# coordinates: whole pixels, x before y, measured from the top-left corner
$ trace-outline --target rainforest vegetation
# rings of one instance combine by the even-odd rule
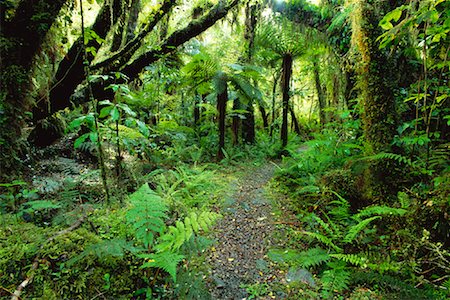
[[[450,59],[450,0],[0,0],[0,299],[450,299]]]

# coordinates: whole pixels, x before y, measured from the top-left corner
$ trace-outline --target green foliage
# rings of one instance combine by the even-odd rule
[[[184,256],[176,253],[168,252],[157,252],[159,253],[143,254],[139,256],[147,260],[140,268],[160,268],[169,273],[172,277],[175,283],[177,279],[176,277],[177,269],[178,264],[183,260]]]
[[[201,230],[208,233],[208,231],[214,223],[218,216],[217,214],[210,212],[204,211],[199,214],[192,212],[189,216],[185,217],[184,221],[176,221],[175,226],[169,226],[167,232],[158,238],[158,243],[155,247],[156,250],[160,252],[169,251],[178,251],[182,245],[189,241],[195,234],[199,234]]]
[[[165,227],[164,219],[167,217],[166,213],[168,209],[163,200],[153,191],[149,188],[148,184],[145,184],[130,196],[130,202],[132,206],[127,213],[127,222],[135,229],[135,236],[139,242],[143,243],[144,247],[149,247],[153,245],[154,237],[154,233],[161,233]]]

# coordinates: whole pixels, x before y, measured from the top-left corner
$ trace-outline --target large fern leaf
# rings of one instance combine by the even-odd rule
[[[339,293],[343,291],[348,288],[348,286],[350,279],[350,273],[347,269],[345,263],[338,261],[328,263],[328,265],[331,269],[324,271],[321,277],[322,284],[326,295],[330,296],[328,292],[337,292]]]
[[[343,249],[336,245],[331,238],[328,237],[319,233],[303,231],[302,234],[304,234],[316,239],[323,244],[332,248],[336,251],[338,252],[342,252],[343,250]]]
[[[159,252],[161,253],[144,254],[139,256],[147,260],[140,268],[159,268],[169,273],[172,277],[175,283],[176,279],[177,267],[178,263],[183,260],[184,256],[180,254],[176,253],[168,252]]]
[[[359,232],[366,228],[371,222],[377,219],[379,219],[382,217],[380,216],[376,216],[369,218],[362,221],[350,227],[345,237],[344,236],[344,241],[345,243],[349,243],[353,241],[355,239]]]
[[[330,255],[327,252],[327,251],[321,248],[317,247],[318,248],[312,248],[305,251],[299,253],[297,263],[298,265],[303,267],[306,268],[318,266],[326,262],[330,259]]]
[[[360,211],[359,213],[353,216],[354,219],[359,220],[362,218],[374,215],[376,215],[383,216],[381,215],[401,216],[407,213],[407,210],[399,208],[394,208],[387,206],[369,206]]]
[[[171,251],[176,251],[185,243],[191,239],[194,235],[199,233],[202,230],[206,232],[211,228],[218,216],[216,213],[205,211],[199,214],[192,212],[189,216],[184,219],[184,222],[180,221],[176,221],[175,226],[169,226],[168,231],[161,235],[155,248],[158,252]]]
[[[136,238],[143,243],[146,248],[153,244],[154,237],[154,233],[162,233],[165,227],[164,218],[166,218],[167,207],[163,200],[153,191],[149,187],[147,183],[130,196],[130,201],[132,205],[132,208],[128,210],[126,217],[127,221],[134,229]]]

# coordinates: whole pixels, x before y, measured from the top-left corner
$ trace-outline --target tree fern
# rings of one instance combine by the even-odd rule
[[[142,258],[146,259],[146,262],[139,268],[159,268],[169,273],[172,277],[175,283],[176,282],[177,264],[183,260],[184,256],[180,254],[166,251],[167,252],[163,252],[138,255]]]
[[[205,211],[200,214],[193,212],[187,217],[183,221],[177,221],[174,226],[169,226],[167,232],[160,236],[158,243],[155,247],[156,250],[160,252],[169,251],[175,251],[179,249],[182,245],[191,239],[195,235],[193,234],[198,234],[201,230],[207,232],[211,227],[214,223],[218,216],[218,215],[212,212],[207,212]]]
[[[135,232],[135,236],[139,241],[143,243],[145,247],[149,247],[153,243],[154,237],[154,233],[161,233],[165,227],[164,218],[166,218],[167,207],[161,198],[153,191],[149,187],[147,183],[146,183],[134,193],[130,197],[132,208],[128,210],[126,217],[128,224],[134,228]]]

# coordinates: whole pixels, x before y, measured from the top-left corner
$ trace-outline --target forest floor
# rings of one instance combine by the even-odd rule
[[[206,260],[211,269],[210,291],[214,299],[249,299],[257,297],[259,299],[276,299],[285,298],[284,293],[274,294],[269,287],[275,283],[286,284],[285,272],[276,268],[274,264],[269,261],[267,257],[268,250],[272,247],[279,246],[282,242],[277,236],[277,230],[283,230],[276,222],[277,217],[275,200],[269,195],[268,184],[274,173],[275,165],[271,163],[267,163],[257,168],[248,171],[234,183],[234,194],[229,198],[225,200],[222,210],[223,217],[215,227],[213,237],[218,241],[210,251]]]

